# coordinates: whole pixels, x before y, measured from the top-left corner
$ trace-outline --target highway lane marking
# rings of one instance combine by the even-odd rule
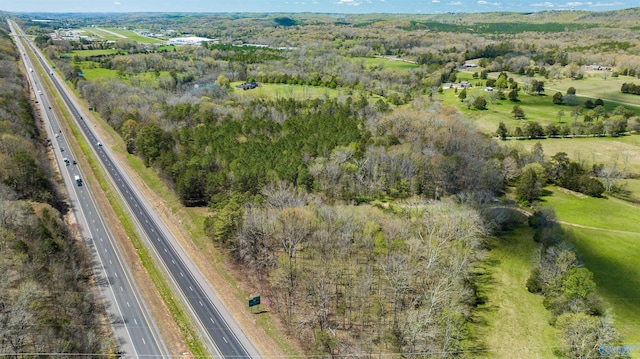
[[[109,263],[112,264],[113,264],[111,259],[109,259]]]
[[[126,302],[128,308],[129,306],[130,308],[130,306],[129,302]]]
[[[175,260],[172,259],[172,263],[175,265],[176,264]]]
[[[137,319],[134,318],[134,323],[137,325],[138,324]]]
[[[228,343],[225,337],[223,337],[223,340],[226,342],[224,343]]]
[[[181,271],[180,274],[183,278],[184,276],[184,275]]]
[[[146,340],[145,342],[144,338],[141,338],[144,345],[145,344],[146,346]]]
[[[199,303],[202,307],[203,305],[202,301],[199,301]]]
[[[193,290],[192,286],[189,286],[190,290],[193,291]]]
[[[121,291],[124,291],[123,287],[121,285],[120,287]]]
[[[215,323],[215,322],[211,317],[209,318],[214,325]]]
[[[164,251],[167,253],[168,252],[166,247],[164,247]]]
[[[116,275],[118,274],[114,272],[115,277],[117,278],[118,276]]]

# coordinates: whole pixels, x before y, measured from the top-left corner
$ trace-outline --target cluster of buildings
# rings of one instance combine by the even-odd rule
[[[459,83],[443,83],[442,86],[443,89],[464,89],[471,88],[473,87],[471,83],[468,81],[462,81]]]
[[[170,38],[167,42],[168,45],[172,45],[181,46],[185,45],[198,46],[204,42],[218,44],[218,39],[212,39],[200,37],[191,36],[189,37],[180,37]]]
[[[84,31],[75,29],[60,29],[55,32],[48,35],[54,40],[62,41],[60,40],[77,41],[83,40],[88,41],[95,41],[95,38],[93,36],[83,35]]]

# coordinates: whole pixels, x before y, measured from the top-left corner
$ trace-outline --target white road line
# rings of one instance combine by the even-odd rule
[[[129,306],[130,308],[130,306],[129,302],[126,302],[128,308]]]
[[[211,322],[214,324],[215,324],[215,321],[210,317]]]
[[[202,301],[199,301],[199,303],[202,307],[203,305]]]
[[[223,340],[226,342],[224,343],[228,343],[225,337],[223,337]]]

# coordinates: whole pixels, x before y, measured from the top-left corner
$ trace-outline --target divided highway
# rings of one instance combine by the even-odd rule
[[[74,154],[61,129],[42,84],[39,80],[37,71],[31,62],[20,39],[16,37],[16,42],[28,71],[28,78],[41,111],[51,146],[69,195],[72,209],[80,227],[82,235],[93,254],[94,260],[94,274],[121,352],[129,358],[160,358],[167,357],[168,353],[134,283],[129,275],[130,271],[122,260],[113,236],[98,209],[90,187],[83,179],[84,177],[80,168],[76,163]],[[9,22],[12,31],[15,36],[19,29]]]
[[[153,208],[131,183],[107,149],[93,131],[78,108],[54,75],[48,64],[43,59],[38,51],[29,43],[42,66],[50,75],[52,81],[95,152],[124,200],[137,223],[146,236],[150,245],[164,266],[195,318],[197,323],[211,341],[211,350],[226,358],[260,358],[259,354],[255,348],[219,300],[206,280],[187,256],[161,220]]]

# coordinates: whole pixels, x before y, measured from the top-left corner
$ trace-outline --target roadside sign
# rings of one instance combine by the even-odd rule
[[[248,303],[249,307],[252,307],[260,304],[260,296],[255,296],[257,297],[250,298]]]

